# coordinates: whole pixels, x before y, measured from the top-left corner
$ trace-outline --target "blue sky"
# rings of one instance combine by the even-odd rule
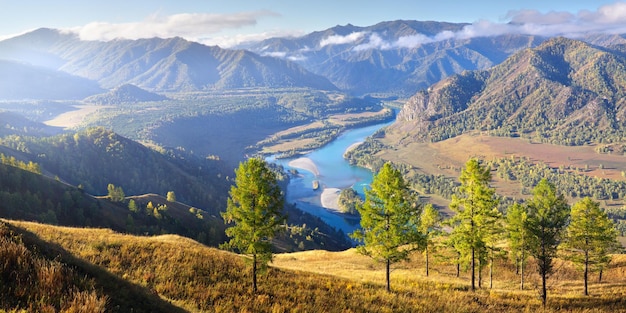
[[[298,35],[349,23],[359,26],[368,26],[380,22],[400,19],[444,21],[473,23],[475,27],[467,30],[476,34],[506,28],[506,23],[513,21],[526,27],[517,31],[535,33],[563,31],[581,32],[588,30],[619,32],[626,32],[626,1],[578,0],[473,0],[389,0],[385,1],[349,0],[318,0],[312,1],[290,0],[177,0],[173,1],[157,0],[116,0],[100,1],[60,0],[50,1],[14,0],[10,1],[0,0],[0,39],[8,37],[41,27],[47,27],[75,31],[84,39],[105,40],[116,38],[172,37],[179,36],[192,40],[228,47],[242,41],[259,39],[275,36]]]

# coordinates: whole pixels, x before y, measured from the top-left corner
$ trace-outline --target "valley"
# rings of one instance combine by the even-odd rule
[[[495,31],[487,35],[475,35],[475,24],[395,19],[368,26],[341,25],[297,36],[269,38],[226,48],[181,37],[95,40],[66,29],[38,28],[0,41],[0,259],[7,260],[0,274],[0,312],[38,311],[63,312],[90,304],[94,312],[205,312],[228,311],[257,312],[531,312],[622,312],[626,302],[626,34],[584,32],[573,38],[532,33]],[[233,170],[253,157],[266,161],[283,214],[274,236],[262,237],[273,260],[260,274],[259,293],[251,291],[250,254],[258,248],[226,246],[234,222],[225,216],[238,175]],[[412,252],[406,261],[390,260],[393,291],[385,289],[385,266],[360,249],[366,244],[349,235],[362,230],[363,194],[383,166],[397,170],[403,198],[373,198],[387,220],[385,231],[400,226],[420,231],[399,247],[399,254]],[[540,258],[519,253],[534,243],[517,244],[510,236],[516,221],[529,229],[530,222],[507,219],[519,206],[530,212],[540,206],[535,188],[543,183],[553,187],[564,213],[562,228],[555,232],[547,305],[536,296],[541,292]],[[574,237],[565,227],[576,221],[573,208],[585,199],[599,207],[597,221],[609,220],[605,245],[591,251],[590,296],[583,296],[579,249],[561,245]],[[465,225],[451,218],[473,202],[458,202],[467,190],[463,168],[471,158],[486,169],[484,186],[493,223],[479,218],[470,225],[486,229],[466,242],[451,235]],[[393,210],[406,196],[411,222],[394,226]],[[434,206],[433,225],[421,225],[429,203]],[[470,284],[470,268],[478,268],[479,289]],[[386,237],[377,241],[395,245],[396,238]],[[519,290],[520,272],[527,285]],[[430,263],[424,262],[424,251],[430,251]],[[352,188],[360,194],[338,193]]]

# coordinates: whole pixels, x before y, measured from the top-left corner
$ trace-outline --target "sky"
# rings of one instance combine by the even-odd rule
[[[0,0],[0,41],[41,27],[54,28],[76,33],[84,40],[110,40],[118,38],[132,39],[158,37],[167,38],[177,36],[207,44],[228,48],[242,42],[281,36],[298,36],[340,25],[370,26],[383,21],[406,20],[459,22],[470,23],[464,30],[456,34],[448,33],[420,40],[437,40],[454,36],[467,37],[513,32],[541,35],[559,35],[574,36],[588,31],[615,33],[626,33],[626,1],[578,0],[389,0],[382,1],[356,0],[176,0],[172,1],[158,0],[51,0]]]

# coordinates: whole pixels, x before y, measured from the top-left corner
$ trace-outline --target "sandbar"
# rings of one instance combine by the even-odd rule
[[[321,202],[322,207],[323,207],[330,210],[336,211],[340,211],[338,203],[339,196],[341,191],[341,189],[335,188],[324,188],[322,192],[320,200]]]
[[[287,164],[290,166],[295,168],[302,169],[308,171],[312,173],[316,176],[319,176],[319,172],[317,167],[316,164],[309,158],[303,157],[291,161]]]

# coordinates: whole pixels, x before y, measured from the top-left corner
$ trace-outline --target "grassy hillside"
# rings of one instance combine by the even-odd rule
[[[25,222],[6,221],[12,231],[21,236],[25,246],[34,247],[46,258],[53,258],[93,280],[94,290],[101,297],[107,297],[107,310],[115,312],[134,307],[135,311],[246,312],[478,312],[510,312],[540,310],[540,303],[535,290],[516,291],[513,267],[505,262],[497,264],[495,276],[496,282],[493,290],[483,289],[471,294],[463,275],[459,280],[453,276],[453,265],[442,259],[437,262],[430,278],[424,278],[420,256],[408,263],[399,264],[392,274],[394,294],[384,292],[382,267],[350,250],[336,253],[315,251],[278,255],[268,272],[260,281],[260,291],[257,295],[250,293],[250,274],[244,258],[234,254],[202,246],[191,240],[177,236],[138,237],[119,234],[103,229],[86,229],[59,227]],[[618,312],[624,308],[626,292],[626,258],[618,255],[605,275],[604,283],[592,285],[592,297],[581,297],[579,278],[568,264],[563,263],[551,280],[551,292],[546,312]],[[127,295],[129,290],[136,292],[132,297]],[[148,295],[158,295],[157,300]]]

